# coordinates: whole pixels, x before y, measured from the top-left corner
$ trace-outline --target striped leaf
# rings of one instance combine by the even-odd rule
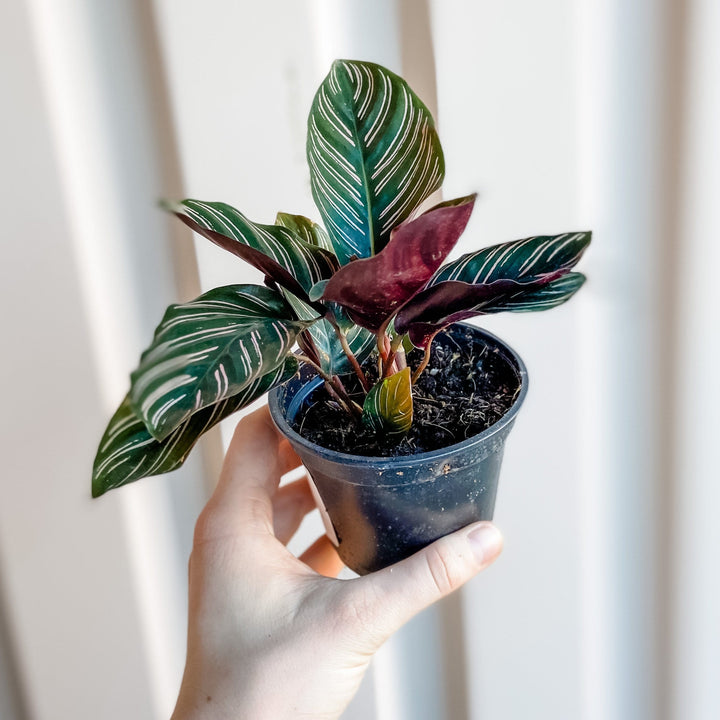
[[[310,171],[312,192],[340,263],[347,264],[353,256],[368,257],[380,251],[389,240],[391,230],[409,216],[425,198],[441,185],[444,173],[444,160],[431,113],[401,78],[381,66],[367,62],[337,60],[314,98],[308,122],[307,154]]]
[[[398,434],[407,432],[412,424],[413,410],[410,367],[406,368],[380,381],[368,392],[363,407],[362,420],[365,425],[376,433]]]
[[[132,374],[131,401],[133,409],[156,439],[163,440],[194,413],[238,393],[255,380],[282,365],[299,332],[308,326],[309,322],[296,320],[291,308],[276,291],[256,285],[235,285],[213,289],[190,303],[170,306],[156,331],[152,344],[142,357],[139,368]]]
[[[581,273],[570,272],[549,282],[519,283],[509,280],[497,280],[491,283],[471,285],[467,283],[455,281],[445,281],[428,288],[416,296],[403,308],[395,319],[395,326],[398,332],[408,333],[411,341],[417,347],[424,348],[439,330],[453,323],[480,315],[494,314],[502,311],[525,312],[547,310],[566,302],[584,284],[585,278]]]
[[[581,272],[571,272],[552,281],[548,284],[535,289],[527,289],[508,295],[500,301],[495,303],[482,314],[486,314],[506,311],[515,312],[533,312],[551,309],[564,303],[572,297],[586,281],[586,277]]]
[[[328,303],[333,309],[338,326],[345,335],[349,346],[359,363],[363,363],[376,347],[376,336],[353,322],[342,308],[334,303]],[[322,359],[327,365],[330,374],[343,374],[352,372],[352,367],[349,362],[334,331],[328,327],[328,344],[322,347]],[[314,324],[308,331],[315,329]],[[326,321],[322,321],[327,325]]]
[[[498,244],[463,256],[457,260],[441,267],[427,285],[431,286],[446,281],[458,281],[471,284],[488,284],[501,280],[510,280],[522,283],[543,281],[547,282],[563,274],[576,264],[591,241],[591,232],[580,232],[549,236],[537,236],[511,242]]]
[[[483,313],[486,307],[502,300],[508,293],[522,289],[522,285],[513,281],[499,280],[494,283],[473,285],[457,281],[445,281],[425,289],[412,298],[399,312],[394,319],[394,327],[399,334],[408,334],[415,347],[424,348],[439,330],[451,324]]]
[[[301,346],[310,357],[318,362],[325,373],[332,375],[341,375],[352,371],[352,367],[332,326],[326,319],[320,319],[312,324],[299,339]],[[358,362],[363,363],[377,343],[374,335],[351,321],[342,307],[333,303],[324,303],[333,310],[337,323],[346,336],[349,345]],[[285,296],[299,319],[311,321],[318,316],[313,308],[288,292]],[[312,350],[306,346],[306,335],[309,334],[312,341]]]
[[[94,463],[92,482],[92,496],[97,497],[110,490],[140,479],[173,471],[183,464],[200,436],[226,417],[248,405],[273,387],[287,380],[297,372],[298,364],[296,359],[291,356],[281,366],[252,382],[237,394],[221,402],[203,409],[192,415],[162,441],[155,439],[147,430],[142,420],[135,415],[132,409],[129,394],[125,399],[111,420],[102,439]]]
[[[279,225],[264,225],[251,222],[241,213],[226,203],[204,202],[188,199],[176,204],[165,204],[165,208],[174,213],[194,230],[216,244],[237,255],[262,271],[279,285],[306,299],[308,290],[317,282],[330,277],[339,265],[332,253],[315,244],[307,242],[286,227]]]
[[[305,353],[319,364],[328,375],[341,375],[352,371],[352,367],[342,347],[332,326],[325,320],[318,320],[297,339]],[[276,224],[286,228],[304,241],[333,252],[329,237],[322,227],[304,216],[285,213],[277,213]],[[345,312],[333,303],[325,303],[333,308],[337,321],[345,333],[350,347],[361,364],[375,346],[375,338],[369,332],[349,321]],[[311,320],[317,317],[317,311],[291,292],[283,294],[300,320]],[[318,282],[310,289],[309,299],[313,301],[320,300],[322,293],[318,291],[320,287],[324,287],[329,280],[325,279]],[[309,333],[312,344],[308,344],[306,338]]]
[[[426,287],[401,308],[395,320],[397,331],[409,334],[412,341],[417,347],[425,347],[438,330],[452,323],[478,315],[506,311],[526,311],[547,309],[567,300],[579,287],[576,277],[564,284],[554,285],[545,294],[541,290],[567,274],[580,258],[592,239],[590,231],[549,236],[538,236],[492,246],[464,256],[441,267],[431,279]]]
[[[304,216],[278,212],[275,224],[284,227],[289,230],[302,240],[307,243],[314,245],[326,250],[334,255],[334,251],[329,236],[323,227]]]

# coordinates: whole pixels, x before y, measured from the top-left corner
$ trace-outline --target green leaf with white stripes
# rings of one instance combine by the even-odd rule
[[[133,409],[156,439],[163,440],[195,412],[226,399],[283,363],[297,336],[311,322],[296,320],[291,308],[278,292],[261,286],[249,285],[234,285],[214,289],[188,303],[170,306],[156,331],[152,344],[142,357],[139,368],[132,374],[131,401]]]
[[[305,242],[314,245],[330,252],[334,255],[334,251],[329,236],[322,226],[308,218],[304,216],[278,212],[275,224],[286,228],[292,232],[298,237]]]
[[[512,294],[489,306],[482,309],[482,314],[496,313],[505,311],[514,312],[533,312],[551,309],[568,301],[582,286],[586,280],[586,276],[578,272],[570,272],[565,275],[552,281],[546,285],[536,288],[528,289]]]
[[[316,244],[306,241],[285,226],[254,223],[233,207],[224,203],[208,202],[187,199],[175,204],[164,203],[165,208],[176,215],[194,230],[216,244],[248,261],[280,285],[303,297],[315,283],[332,276],[338,266],[337,260],[331,252]]]
[[[322,319],[314,323],[308,330],[320,365],[323,371],[330,375],[341,375],[352,371],[352,367],[332,326],[326,320]],[[276,224],[288,229],[305,242],[333,252],[332,245],[326,232],[321,226],[304,216],[285,213],[277,213]],[[343,309],[334,303],[324,303],[333,307],[338,323],[345,334],[349,345],[358,362],[362,363],[375,346],[375,336],[351,322]],[[300,319],[309,320],[317,317],[317,312],[305,302],[291,293],[283,293],[286,299],[293,308]],[[314,297],[312,291],[309,295],[311,300],[319,300],[321,294]],[[323,280],[315,284],[314,288],[324,285],[328,280]]]
[[[308,122],[307,154],[310,171],[312,192],[340,263],[347,264],[354,255],[361,258],[377,254],[389,240],[391,230],[409,216],[423,200],[441,185],[444,174],[444,159],[432,116],[427,108],[399,76],[375,63],[337,60],[314,98]]]
[[[335,331],[331,324],[326,319],[319,319],[308,328],[320,366],[324,372],[330,375],[341,375],[352,371],[352,366],[344,351]],[[376,338],[374,334],[352,322],[343,308],[335,303],[323,303],[332,308],[341,331],[345,334],[349,347],[360,364],[365,360],[376,345]],[[310,321],[318,317],[314,309],[292,294],[283,292],[284,296],[295,312],[299,319]]]
[[[193,414],[162,441],[155,439],[147,430],[142,420],[134,415],[128,394],[111,420],[102,439],[95,459],[92,480],[92,497],[98,497],[110,490],[143,478],[171,472],[183,464],[197,441],[205,432],[230,415],[248,405],[274,387],[289,379],[298,371],[298,361],[290,355],[282,365],[269,373],[256,379],[237,394]]]
[[[537,236],[487,247],[479,251],[464,255],[457,260],[441,267],[430,280],[427,287],[431,287],[445,281],[457,281],[476,285],[493,283],[500,280],[510,280],[520,283],[550,282],[554,278],[564,274],[578,262],[591,240],[591,232],[577,232],[550,236]]]
[[[395,327],[402,333],[409,333],[411,341],[418,347],[425,347],[437,331],[452,323],[478,315],[509,311],[519,312],[549,309],[566,301],[579,288],[577,276],[566,283],[553,284],[564,277],[578,261],[590,242],[592,233],[583,232],[549,236],[540,236],[496,245],[462,257],[441,267],[431,279],[426,287],[403,306],[395,317]]]
[[[380,381],[369,391],[363,404],[362,421],[367,427],[377,433],[397,434],[407,432],[412,424],[413,408],[410,367],[406,368]]]

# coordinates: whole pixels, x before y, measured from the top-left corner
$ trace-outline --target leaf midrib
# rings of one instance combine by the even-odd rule
[[[369,240],[370,256],[375,255],[375,237],[371,197],[370,192],[370,185],[365,163],[364,146],[361,142],[357,124],[357,115],[355,112],[355,107],[352,89],[348,92],[348,84],[347,69],[343,67],[342,86],[343,92],[349,98],[351,106],[353,109],[351,120],[351,129],[358,149],[360,153],[362,170],[362,179],[368,213],[368,220],[367,224],[369,235]]]

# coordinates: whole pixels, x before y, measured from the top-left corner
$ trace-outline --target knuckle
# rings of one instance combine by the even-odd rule
[[[464,578],[456,556],[449,543],[440,540],[428,549],[425,557],[430,578],[439,595],[444,596],[454,591],[462,585]]]
[[[217,535],[218,527],[218,523],[217,514],[209,503],[201,512],[196,521],[194,531],[193,543],[195,547],[199,547]]]

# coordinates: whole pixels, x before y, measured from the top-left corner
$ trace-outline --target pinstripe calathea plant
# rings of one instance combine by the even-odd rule
[[[303,362],[324,379],[329,399],[372,432],[402,436],[413,422],[413,387],[426,365],[434,335],[456,321],[500,311],[522,312],[549,309],[566,301],[584,284],[584,275],[571,271],[590,242],[590,232],[532,237],[484,248],[443,264],[466,227],[475,203],[475,195],[448,200],[420,212],[419,208],[442,184],[445,162],[431,113],[401,77],[372,62],[336,61],[314,97],[308,121],[307,153],[312,191],[323,225],[299,215],[279,213],[274,224],[258,224],[227,204],[187,199],[164,206],[193,230],[263,272],[265,286],[238,284],[213,289],[188,302],[170,306],[132,376],[130,391],[109,423],[95,460],[92,484],[93,496],[144,477],[168,472],[180,466],[199,437],[212,426],[294,376]],[[405,353],[411,345],[425,353],[411,373]],[[363,395],[351,397],[346,380],[354,375]],[[369,362],[374,369],[372,383],[365,369]]]

